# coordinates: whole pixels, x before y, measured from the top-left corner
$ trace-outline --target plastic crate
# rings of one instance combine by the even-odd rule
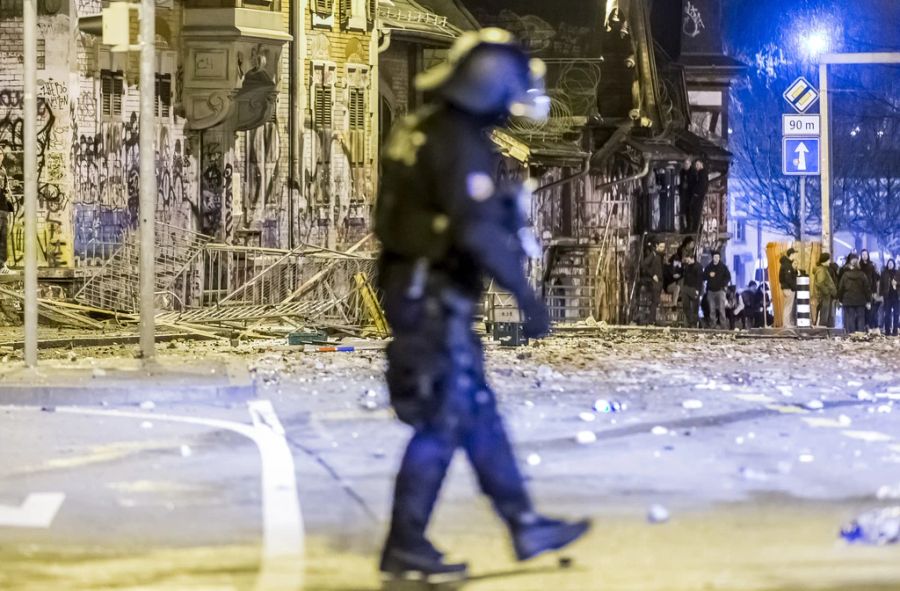
[[[528,344],[528,340],[524,335],[524,325],[520,323],[516,323],[498,322],[493,325],[493,331],[492,336],[495,341],[499,341],[501,346],[512,347],[524,346]]]

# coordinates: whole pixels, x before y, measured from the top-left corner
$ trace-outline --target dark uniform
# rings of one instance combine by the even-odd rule
[[[495,397],[484,377],[481,340],[471,332],[475,310],[482,297],[482,277],[486,271],[521,301],[531,301],[532,314],[542,314],[522,271],[523,254],[515,233],[515,194],[497,194],[492,187],[491,173],[497,162],[484,131],[484,124],[448,106],[419,114],[395,131],[386,152],[377,232],[383,244],[379,273],[386,314],[395,338],[388,348],[387,382],[399,418],[417,428],[398,475],[394,516],[388,543],[413,551],[428,547],[423,534],[454,449],[464,447],[483,487],[503,516],[509,519],[532,508],[496,408]]]
[[[12,205],[9,200],[6,186],[0,186],[0,272],[6,272],[6,261],[8,256],[7,247],[9,219],[13,210]],[[3,157],[0,157],[1,162]]]
[[[497,185],[493,177],[500,163],[487,134],[502,113],[476,113],[443,100],[398,124],[384,148],[382,182],[376,214],[376,232],[383,246],[379,264],[379,285],[394,338],[387,351],[387,381],[397,418],[416,428],[397,477],[391,526],[380,569],[393,576],[411,570],[429,572],[465,571],[465,565],[444,565],[440,554],[425,537],[427,525],[455,449],[463,448],[476,473],[481,488],[511,529],[518,558],[524,559],[569,542],[583,534],[587,524],[564,524],[535,515],[491,389],[485,378],[481,340],[472,331],[475,313],[482,299],[484,275],[489,275],[515,296],[526,318],[526,335],[541,336],[550,328],[546,308],[532,290],[523,271],[525,257],[520,237],[524,221],[518,201],[521,187]],[[558,534],[549,543],[538,530]]]

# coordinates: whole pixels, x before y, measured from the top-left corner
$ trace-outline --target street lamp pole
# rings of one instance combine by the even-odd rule
[[[24,0],[23,10],[24,72],[24,98],[23,113],[24,117],[22,134],[24,146],[24,305],[24,360],[27,367],[35,367],[37,363],[37,226],[37,149],[36,123],[37,117],[36,60],[37,0]]]
[[[822,152],[821,157],[821,185],[822,249],[833,254],[833,230],[831,206],[832,172],[831,168],[832,154],[831,124],[828,79],[828,64],[823,60],[829,56],[824,56],[820,66],[820,90],[821,94],[820,105]]]
[[[828,66],[838,64],[855,65],[900,64],[900,52],[866,53],[825,54],[820,57],[820,89],[821,93],[820,108],[823,147],[821,165],[822,230],[822,248],[833,254],[833,226],[831,207],[833,174],[832,176],[833,142],[831,130],[831,109],[829,97]]]
[[[156,62],[155,39],[155,0],[142,0],[140,15],[140,135],[139,139],[140,159],[139,203],[140,233],[140,351],[142,359],[149,361],[155,357],[155,227],[157,189],[154,140],[155,132],[155,88]]]

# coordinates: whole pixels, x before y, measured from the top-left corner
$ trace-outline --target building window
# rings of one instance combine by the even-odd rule
[[[315,12],[321,16],[330,16],[333,12],[333,6],[334,0],[314,0],[314,4],[313,8]]]
[[[368,10],[368,0],[343,0],[343,16],[342,20],[346,29],[349,30],[363,31],[367,29],[368,20],[367,16]]]
[[[314,0],[311,4],[313,15],[312,22],[313,26],[330,28],[334,26],[334,0]]]
[[[124,76],[122,71],[101,70],[101,107],[103,116],[121,116],[124,94]]]
[[[171,81],[171,74],[156,74],[155,91],[155,111],[157,117],[166,118],[170,117],[172,100]]]
[[[746,243],[746,221],[742,220],[737,220],[735,227],[735,242],[740,243]]]
[[[364,66],[347,65],[347,92],[349,143],[350,159],[353,166],[365,166],[367,155],[367,144],[366,127],[368,111],[368,68]]]
[[[37,69],[39,70],[46,69],[46,40],[42,38],[37,40],[36,49],[36,53]]]
[[[313,77],[312,107],[314,128],[320,130],[331,129],[333,125],[334,89],[335,68],[334,64],[314,64],[312,73]]]
[[[379,0],[368,0],[368,25],[369,29],[374,28],[375,22],[378,16],[378,8]]]

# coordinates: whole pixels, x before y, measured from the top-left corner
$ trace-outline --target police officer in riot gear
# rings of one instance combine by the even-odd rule
[[[535,513],[497,409],[495,397],[484,376],[482,343],[471,329],[476,308],[482,296],[484,274],[489,275],[515,296],[524,315],[526,337],[536,338],[549,333],[549,314],[528,283],[523,269],[526,246],[520,187],[496,182],[499,158],[492,148],[488,131],[510,117],[546,118],[550,101],[542,90],[543,62],[529,59],[510,34],[497,28],[464,34],[452,47],[448,61],[424,73],[417,80],[418,88],[433,95],[434,103],[397,125],[384,149],[382,184],[376,212],[376,232],[383,246],[379,264],[379,284],[394,338],[388,349],[387,381],[396,415],[415,429],[397,477],[391,526],[380,565],[387,580],[412,578],[432,582],[465,578],[467,565],[446,563],[441,553],[424,537],[439,490],[456,448],[463,448],[475,471],[481,488],[510,529],[517,558],[522,561],[565,546],[587,532],[588,521],[572,523],[548,519]]]

